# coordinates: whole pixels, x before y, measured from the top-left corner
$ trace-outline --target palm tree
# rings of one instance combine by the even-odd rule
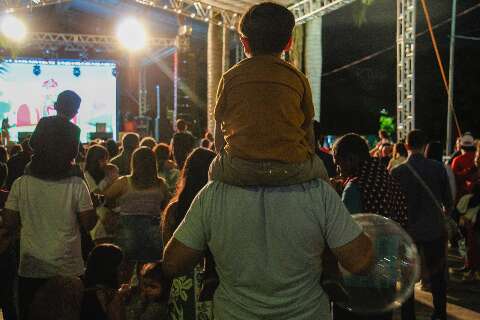
[[[368,6],[369,7],[376,1],[374,0],[361,0],[354,2],[353,13],[353,18],[357,26],[361,26],[365,23],[367,22],[367,18],[366,14],[368,10]]]

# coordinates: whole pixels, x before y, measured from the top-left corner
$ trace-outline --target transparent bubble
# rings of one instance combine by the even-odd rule
[[[357,313],[368,314],[373,314],[387,312],[399,307],[411,294],[420,272],[420,259],[415,245],[412,239],[400,225],[385,217],[373,214],[357,214],[352,216],[356,222],[362,226],[364,231],[372,240],[374,251],[374,262],[367,273],[360,275],[351,273],[340,267],[341,279],[343,295],[335,302],[346,309]]]

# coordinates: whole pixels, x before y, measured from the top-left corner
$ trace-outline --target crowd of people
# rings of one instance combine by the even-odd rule
[[[315,123],[311,91],[307,78],[293,66],[281,59],[282,52],[289,50],[295,18],[285,7],[267,2],[252,7],[240,18],[239,33],[247,58],[225,73],[220,82],[214,114],[215,134],[207,133],[200,142],[191,134],[185,121],[178,119],[171,144],[159,143],[153,138],[127,132],[118,143],[113,140],[79,143],[80,129],[70,121],[80,109],[81,99],[74,91],[62,91],[55,104],[56,116],[42,118],[31,137],[20,144],[0,148],[0,203],[3,207],[0,224],[0,306],[5,320],[72,319],[122,320],[127,319],[328,319],[392,319],[392,312],[364,315],[342,307],[338,264],[353,274],[365,274],[373,268],[374,244],[350,215],[365,212],[374,213],[394,220],[410,234],[420,252],[422,260],[422,284],[431,291],[434,305],[433,320],[447,320],[447,246],[457,247],[461,234],[466,240],[465,280],[479,280],[479,263],[480,153],[472,136],[467,133],[461,137],[450,164],[443,164],[441,143],[430,142],[421,130],[412,130],[405,139],[394,144],[386,132],[380,131],[378,143],[372,149],[361,135],[350,133],[342,136],[329,148],[322,144],[320,124]],[[401,308],[402,320],[415,320],[415,300],[413,292]]]

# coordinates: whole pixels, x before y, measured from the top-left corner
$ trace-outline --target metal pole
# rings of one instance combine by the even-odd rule
[[[160,136],[160,121],[161,117],[160,100],[160,86],[158,85],[156,85],[156,110],[155,129],[155,137],[157,141],[159,140]]]
[[[454,76],[454,67],[455,45],[456,21],[456,14],[457,0],[453,0],[452,5],[451,29],[450,40],[450,44],[449,75],[449,84],[448,101],[447,122],[446,145],[446,152],[447,156],[451,155],[452,151],[452,132],[453,104]]]

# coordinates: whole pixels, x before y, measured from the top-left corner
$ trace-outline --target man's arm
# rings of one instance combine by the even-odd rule
[[[371,239],[362,232],[359,236],[351,241],[345,245],[332,249],[333,252],[342,266],[348,271],[352,273],[359,274],[364,273],[368,271],[372,265],[374,260],[373,253],[373,247]]]
[[[87,231],[88,231],[92,230],[95,226],[97,222],[98,218],[95,209],[90,209],[90,210],[79,212],[78,215],[79,221],[82,227]]]
[[[3,209],[3,212],[1,213],[2,221],[2,225],[1,223],[2,228],[6,229],[8,233],[9,236],[17,232],[20,226],[21,221],[20,220],[20,215],[18,211],[16,211],[8,209]]]
[[[182,243],[174,238],[171,239],[166,246],[163,255],[163,262],[162,267],[164,272],[167,277],[171,278],[182,275],[192,270],[198,264],[200,260],[203,256],[203,252],[190,248],[186,246]]]

